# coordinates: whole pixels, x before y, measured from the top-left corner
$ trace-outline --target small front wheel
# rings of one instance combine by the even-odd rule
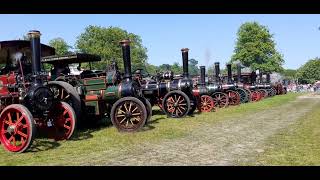
[[[183,92],[178,90],[174,90],[166,94],[163,99],[162,104],[163,109],[167,116],[173,118],[180,118],[186,116],[189,112],[191,108],[191,105],[189,97]]]
[[[119,131],[124,132],[133,132],[137,131],[142,128],[145,124],[147,119],[147,111],[145,106],[143,102],[137,98],[133,97],[123,97],[115,102],[111,110],[111,120],[113,124]]]

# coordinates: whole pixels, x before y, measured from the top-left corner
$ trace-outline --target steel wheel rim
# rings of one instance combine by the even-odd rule
[[[211,97],[207,95],[203,95],[202,97],[201,95],[201,112],[210,112],[214,107],[214,102],[212,98],[213,97]]]
[[[141,106],[135,102],[131,101],[123,101],[123,102],[119,104],[116,108],[115,119],[117,123],[121,128],[122,129],[135,129],[140,126],[140,125],[143,121],[144,116],[143,115],[143,111]]]
[[[225,94],[221,93],[216,93],[214,96],[214,102],[216,107],[222,108],[227,106],[228,104],[227,96]]]
[[[8,150],[13,152],[17,152],[20,151],[26,147],[30,138],[31,129],[31,125],[29,124],[28,117],[27,115],[19,110],[14,108],[10,108],[3,112],[1,118],[0,116],[1,122],[0,120],[1,132],[0,136],[3,146]]]
[[[229,103],[231,105],[238,105],[240,101],[240,98],[239,97],[235,91],[228,91]]]
[[[175,94],[175,93],[171,95],[167,98],[166,105],[166,110],[172,115],[170,116],[176,117],[180,117],[184,116],[187,112],[188,108],[187,100],[181,95],[179,94]]]

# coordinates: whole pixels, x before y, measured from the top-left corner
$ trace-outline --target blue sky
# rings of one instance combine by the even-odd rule
[[[165,63],[181,62],[181,56],[180,49],[185,47],[190,48],[189,57],[194,58],[199,61],[199,65],[211,65],[216,61],[225,64],[230,58],[233,52],[235,44],[237,30],[242,23],[249,21],[256,21],[263,25],[267,25],[274,36],[276,47],[284,56],[285,61],[284,68],[298,68],[308,60],[315,57],[319,56],[320,51],[320,15],[256,15],[252,14],[248,15],[229,15],[225,14],[221,15],[208,14],[200,15],[195,14],[183,15],[164,14],[154,15],[143,14],[121,15],[96,15],[92,14],[80,15],[43,15],[39,14],[35,15],[0,15],[2,31],[0,34],[0,40],[18,39],[32,29],[40,30],[42,34],[42,43],[48,43],[49,40],[56,37],[60,37],[66,40],[72,47],[76,41],[76,37],[82,33],[87,25],[116,26],[141,36],[144,44],[148,50],[148,62],[157,65]]]

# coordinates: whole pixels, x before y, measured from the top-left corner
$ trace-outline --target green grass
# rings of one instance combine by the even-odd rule
[[[107,154],[102,158],[110,158],[118,156],[122,153],[132,151],[136,147],[148,143],[156,143],[160,141],[180,138],[185,136],[192,131],[204,124],[213,124],[221,121],[225,121],[243,115],[281,105],[293,100],[301,94],[288,93],[290,94],[269,98],[259,102],[243,104],[239,106],[220,109],[216,112],[197,114],[193,117],[189,117],[178,119],[174,119],[168,118],[164,115],[154,115],[149,125],[144,128],[143,131],[135,133],[120,133],[113,127],[102,127],[98,129],[93,129],[79,132],[75,134],[74,138],[68,141],[63,141],[57,142],[46,139],[35,139],[32,147],[29,152],[20,154],[10,153],[0,148],[0,165],[80,165],[84,162],[90,162],[90,158],[96,158],[103,154]]]
[[[320,166],[320,140],[320,112],[319,110],[320,106],[320,102],[312,111],[302,118],[297,121],[294,125],[290,126],[276,135],[270,138],[267,143],[269,148],[262,154],[257,156],[256,161],[247,165],[269,165],[296,166],[315,165]]]

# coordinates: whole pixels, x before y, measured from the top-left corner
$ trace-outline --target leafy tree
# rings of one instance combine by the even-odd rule
[[[69,49],[73,47],[69,46],[65,40],[61,38],[55,38],[49,41],[49,46],[54,47],[55,49],[56,54],[59,55],[63,55],[69,53]]]
[[[183,70],[182,71],[182,66],[180,66],[178,62],[173,62],[175,63],[171,66],[171,70],[175,73],[173,74],[182,74]]]
[[[157,66],[147,63],[146,64],[146,71],[151,75],[156,75],[156,72],[158,68]]]
[[[117,62],[120,69],[123,69],[122,51],[119,42],[124,39],[131,39],[131,58],[132,70],[139,68],[145,68],[147,60],[147,49],[142,45],[142,41],[141,37],[135,34],[127,32],[127,31],[122,29],[118,27],[107,27],[95,26],[91,25],[86,27],[84,32],[77,37],[76,46],[79,50],[79,51],[87,53],[96,54],[101,56],[102,61],[98,63],[93,63],[93,67],[97,69],[105,69],[106,65],[110,64],[110,63],[113,58]]]
[[[191,76],[195,76],[199,74],[199,69],[197,65],[198,65],[198,61],[194,59],[189,59],[189,68],[188,66],[189,70],[189,75]]]
[[[284,62],[283,57],[276,49],[276,44],[273,39],[273,34],[270,34],[268,27],[261,25],[256,22],[247,22],[242,24],[239,29],[237,35],[238,36],[234,53],[231,59],[231,62],[238,61],[238,60],[245,66],[249,67],[254,70],[258,69],[265,72],[267,71],[272,72],[281,72],[283,68],[281,67]]]
[[[320,79],[320,58],[317,57],[317,58],[309,60],[309,61],[299,68],[296,75],[300,83],[313,83]]]

